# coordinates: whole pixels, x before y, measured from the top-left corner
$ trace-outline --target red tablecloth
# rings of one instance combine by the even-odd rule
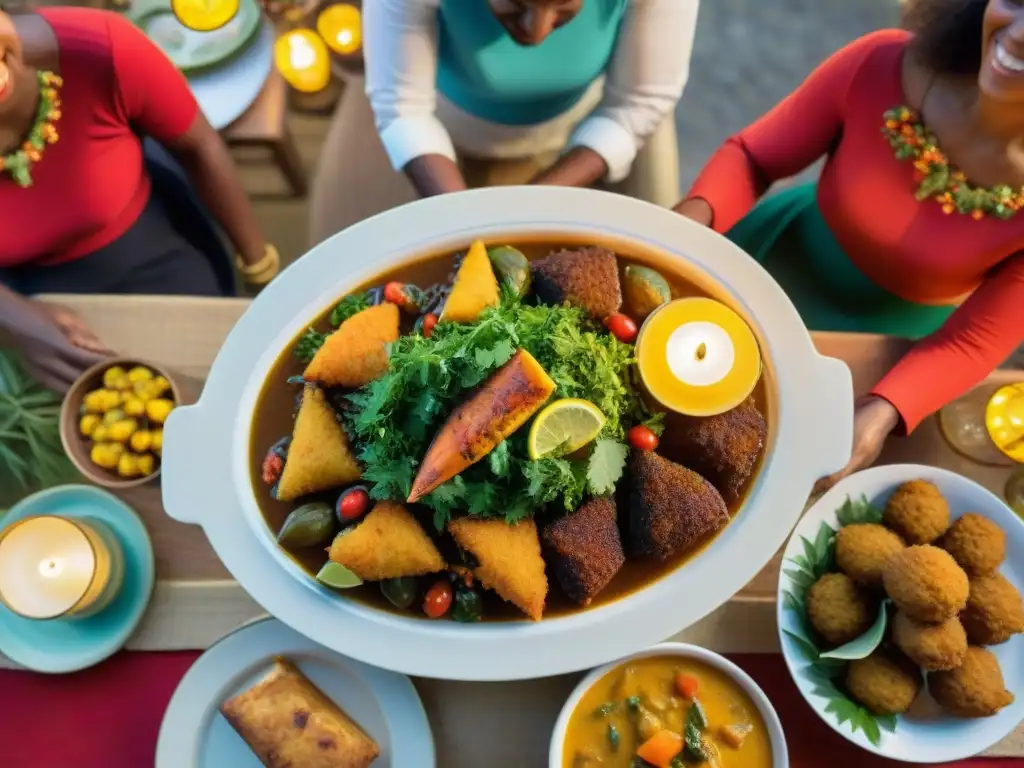
[[[153,653],[125,652],[93,669],[68,676],[53,677],[18,671],[0,671],[0,768],[152,768],[160,721],[175,687],[198,654],[192,653]],[[883,768],[902,764],[874,757],[854,747],[829,729],[802,701],[779,655],[751,655],[731,657],[758,681],[778,709],[789,740],[792,768]],[[1024,758],[996,760],[976,759],[947,764],[959,768],[1024,768]]]

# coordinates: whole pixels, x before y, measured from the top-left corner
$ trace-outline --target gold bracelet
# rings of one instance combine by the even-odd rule
[[[257,263],[250,265],[245,263],[240,255],[236,256],[236,265],[239,271],[244,277],[249,278],[261,276],[265,272],[276,272],[280,263],[280,258],[277,250],[273,244],[266,243],[264,255]]]

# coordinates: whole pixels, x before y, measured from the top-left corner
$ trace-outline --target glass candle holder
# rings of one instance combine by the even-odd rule
[[[0,603],[22,618],[38,620],[83,618],[95,615],[109,605],[120,589],[124,574],[124,556],[115,534],[103,523],[97,520],[43,515],[18,521],[0,532]]]

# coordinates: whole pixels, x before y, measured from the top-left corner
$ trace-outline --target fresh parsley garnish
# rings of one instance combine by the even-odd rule
[[[299,339],[293,350],[294,355],[301,363],[309,363],[326,340],[327,334],[321,333],[310,326]]]
[[[370,291],[345,296],[332,310],[329,319],[331,325],[335,328],[339,326],[346,320],[373,305],[373,296]]]
[[[557,385],[553,398],[582,398],[590,401],[606,415],[606,425],[587,458],[551,456],[530,461],[526,445],[527,427],[523,427],[483,459],[421,500],[433,511],[435,524],[441,528],[454,513],[465,513],[488,517],[502,516],[511,523],[530,516],[546,505],[559,504],[569,511],[576,509],[587,494],[602,495],[612,492],[623,471],[626,456],[625,431],[635,423],[649,423],[659,432],[660,421],[647,408],[633,379],[633,347],[617,340],[577,307],[524,304],[512,291],[504,290],[500,306],[488,309],[474,324],[440,323],[428,339],[420,335],[401,336],[391,347],[388,372],[349,397],[351,408],[346,410],[347,428],[360,449],[365,481],[373,484],[372,495],[380,499],[407,499],[415,472],[433,437],[452,410],[521,348],[531,353]]]

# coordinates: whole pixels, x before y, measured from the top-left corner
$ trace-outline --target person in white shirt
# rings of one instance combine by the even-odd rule
[[[601,184],[669,206],[679,198],[678,163],[673,113],[687,80],[699,0],[366,0],[363,10],[366,101],[353,81],[334,118],[314,184],[311,236],[315,243],[358,220],[409,200],[482,185],[530,183],[581,186]]]

